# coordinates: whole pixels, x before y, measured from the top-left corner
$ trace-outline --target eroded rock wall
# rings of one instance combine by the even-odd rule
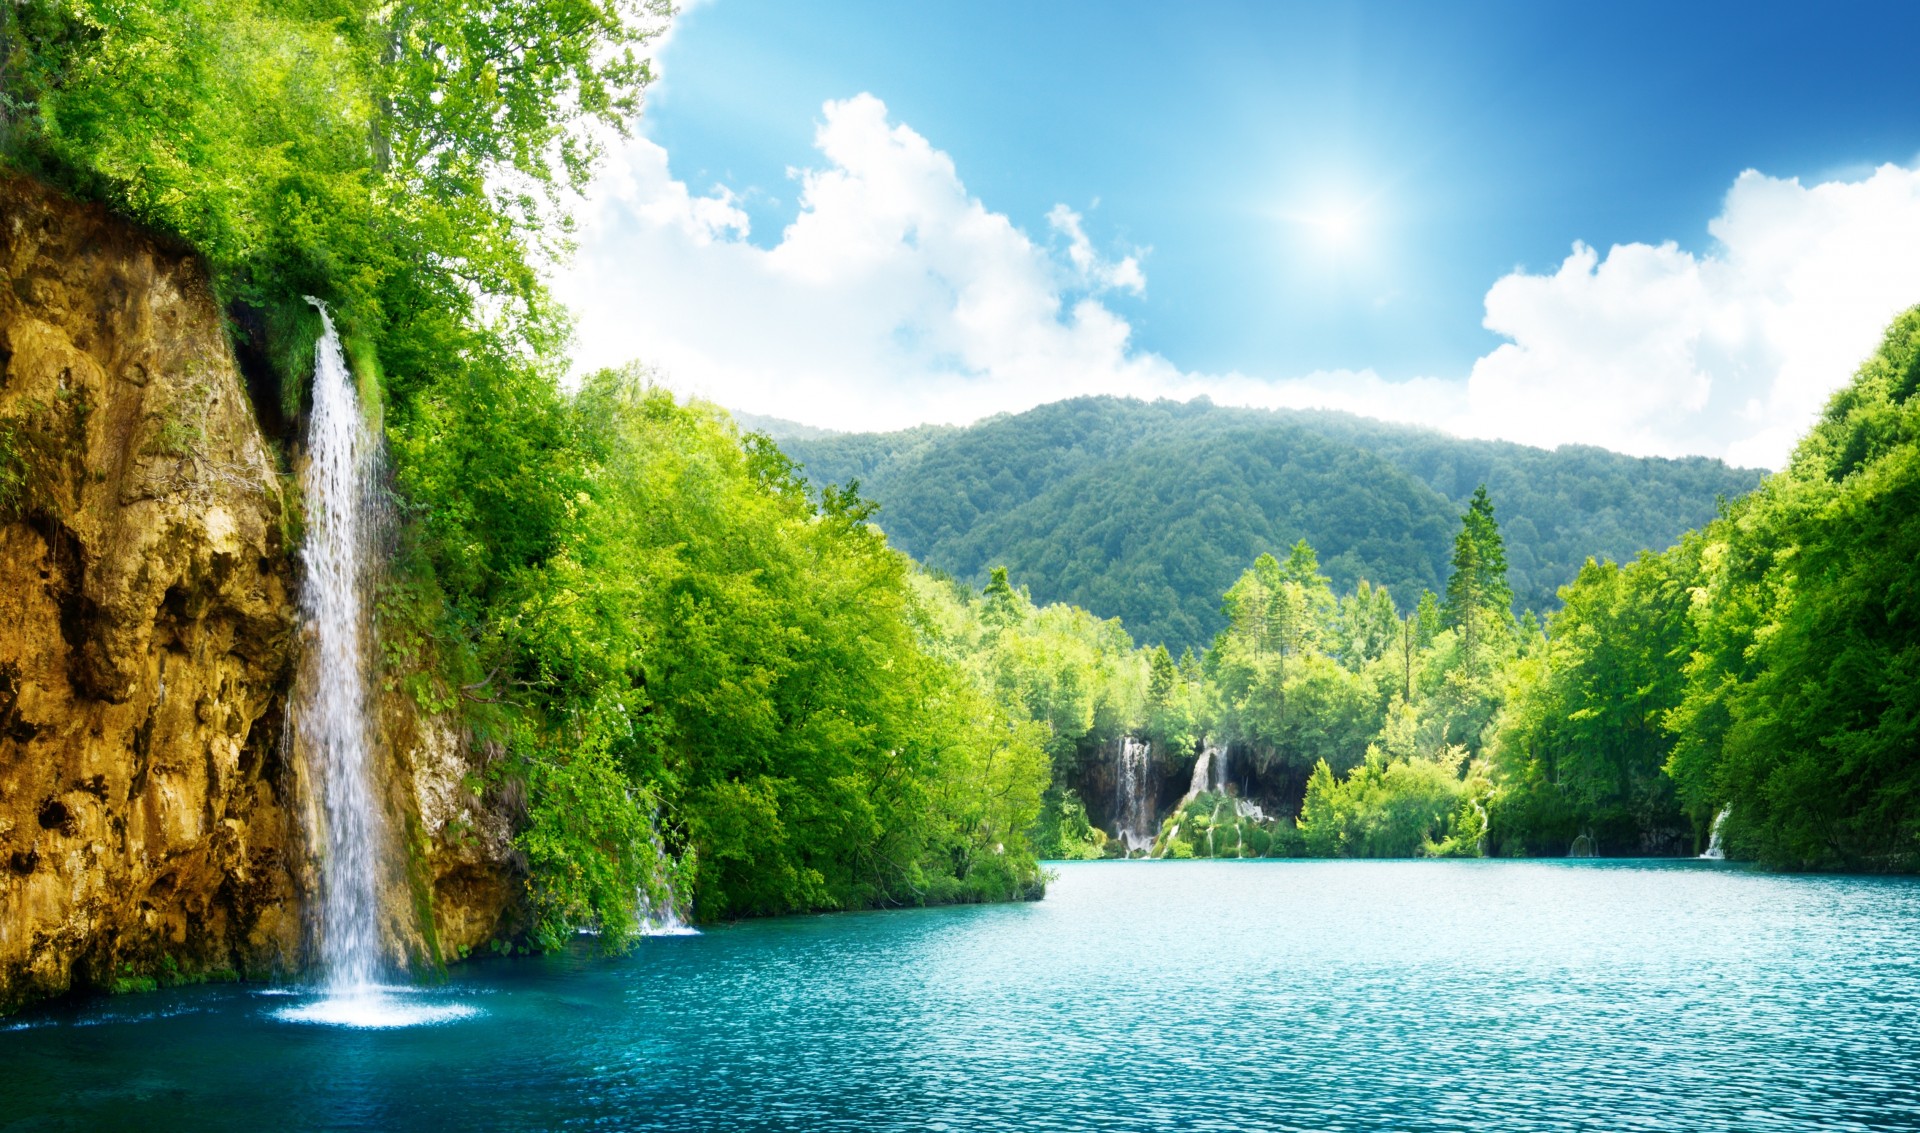
[[[198,262],[94,210],[20,180],[0,182],[0,427],[6,430],[11,478],[0,501],[0,1000],[0,1011],[78,984],[287,970],[301,962],[300,841],[287,802],[294,777],[280,756],[295,618],[281,487],[232,360],[217,306]]]
[[[512,787],[486,783],[486,766],[503,754],[490,745],[479,744],[447,714],[425,713],[403,694],[384,697],[379,729],[391,763],[388,812],[399,815],[398,839],[405,856],[407,894],[414,907],[420,935],[405,948],[433,963],[452,963],[497,940],[513,940],[521,931],[520,907],[524,891],[524,864],[512,845],[513,819],[518,809]]]

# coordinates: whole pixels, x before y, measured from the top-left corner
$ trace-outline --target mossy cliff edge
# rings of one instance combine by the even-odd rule
[[[0,180],[0,1012],[77,987],[139,987],[167,981],[295,974],[307,961],[306,911],[319,866],[310,849],[312,793],[285,733],[299,634],[291,499],[254,412],[203,266],[190,254],[25,179]],[[391,895],[406,952],[430,964],[459,955],[497,934],[521,888],[508,861],[506,823],[466,796],[472,758],[460,732],[391,695],[380,717],[393,829],[406,840],[413,891]]]

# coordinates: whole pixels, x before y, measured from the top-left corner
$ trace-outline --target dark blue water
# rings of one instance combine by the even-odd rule
[[[1700,863],[1189,862],[1067,864],[1044,902],[1032,905],[789,918],[646,942],[627,959],[578,954],[466,965],[422,1003],[471,1005],[477,1014],[440,1025],[373,1031],[281,1021],[291,997],[244,987],[206,988],[69,1004],[0,1023],[0,1129],[679,1129],[1920,1130],[1920,882],[1766,875]]]

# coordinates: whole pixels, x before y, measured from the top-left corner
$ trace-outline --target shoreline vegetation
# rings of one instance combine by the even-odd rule
[[[565,249],[567,202],[588,183],[601,130],[625,129],[651,76],[643,51],[667,14],[663,4],[545,0],[516,5],[38,0],[5,8],[3,164],[184,242],[205,258],[239,349],[258,359],[262,423],[301,418],[319,325],[306,295],[326,300],[386,439],[396,536],[376,615],[388,695],[407,695],[503,753],[486,773],[523,802],[513,843],[526,864],[526,947],[555,948],[587,927],[618,948],[638,931],[634,894],[682,894],[700,920],[820,910],[1038,897],[1043,859],[1113,854],[1088,801],[1112,786],[1109,748],[1143,742],[1164,786],[1216,751],[1236,775],[1156,812],[1152,852],[1164,857],[1697,855],[1720,820],[1727,855],[1775,868],[1915,871],[1920,860],[1920,455],[1920,310],[1904,314],[1782,469],[1673,547],[1620,563],[1588,561],[1547,614],[1515,613],[1496,501],[1482,489],[1460,515],[1444,592],[1335,591],[1307,543],[1255,558],[1221,598],[1225,628],[1202,650],[1137,645],[1121,624],[1068,605],[1038,605],[1002,567],[980,588],[923,570],[888,544],[856,482],[814,485],[768,436],[740,430],[719,407],[677,399],[639,365],[565,385],[566,317],[542,287],[539,265]],[[12,417],[0,422],[0,517],[29,514],[49,432]]]

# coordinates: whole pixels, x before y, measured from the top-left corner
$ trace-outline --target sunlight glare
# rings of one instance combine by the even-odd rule
[[[1338,248],[1351,243],[1357,236],[1360,225],[1357,210],[1350,207],[1323,209],[1304,218],[1309,227],[1315,230],[1322,241],[1332,247]]]

